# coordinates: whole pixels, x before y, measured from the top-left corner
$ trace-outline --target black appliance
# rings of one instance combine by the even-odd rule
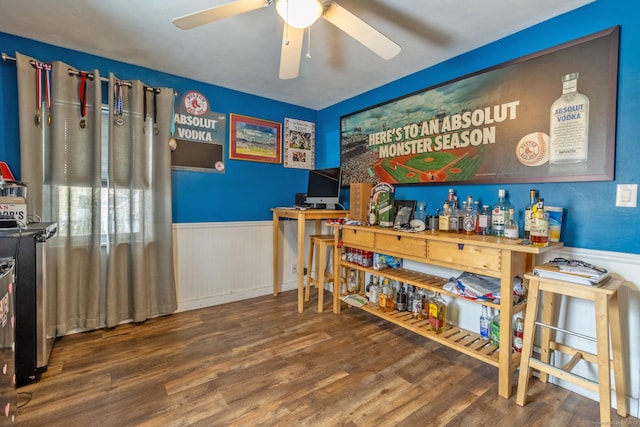
[[[15,306],[14,263],[13,258],[2,258],[0,261],[0,365],[2,368],[0,371],[0,425],[7,425],[12,424],[15,420],[15,414],[17,401],[14,381],[15,365],[15,324],[14,320]]]
[[[16,335],[15,358],[16,386],[22,386],[39,379],[41,373],[46,371],[49,357],[55,338],[55,289],[51,289],[51,284],[47,283],[46,264],[47,241],[57,232],[57,223],[31,223],[21,228],[15,227],[0,228],[0,257],[13,257],[15,261],[15,281],[16,285],[15,300]]]

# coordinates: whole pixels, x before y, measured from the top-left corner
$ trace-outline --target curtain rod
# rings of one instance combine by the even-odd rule
[[[1,55],[2,60],[6,62],[6,61],[10,61],[17,62],[16,58],[10,56],[4,52]],[[80,71],[70,68],[68,70],[69,75],[80,76]],[[160,89],[144,86],[145,90],[156,93],[160,93]],[[121,81],[125,86],[132,87],[132,83],[125,81]],[[94,77],[93,73],[86,73],[86,76],[93,80],[93,76]],[[100,80],[103,82],[109,82],[108,78],[101,77]],[[36,63],[34,61],[30,61],[31,65],[33,65]]]

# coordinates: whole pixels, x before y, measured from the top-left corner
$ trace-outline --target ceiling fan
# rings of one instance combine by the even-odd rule
[[[312,25],[320,16],[339,28],[382,58],[387,60],[392,58],[402,50],[400,46],[347,10],[332,1],[328,1],[323,3],[319,0],[239,0],[179,17],[172,20],[173,24],[182,29],[189,29],[225,18],[237,15],[271,5],[276,2],[276,10],[284,21],[284,26],[279,75],[280,79],[292,79],[298,77],[304,34],[304,30]]]

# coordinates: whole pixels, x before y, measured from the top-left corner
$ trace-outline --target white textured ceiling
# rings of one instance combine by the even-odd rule
[[[305,38],[299,78],[279,81],[278,76],[283,25],[274,5],[189,30],[179,30],[170,22],[173,18],[228,2],[223,0],[1,0],[0,31],[149,68],[231,89],[314,109],[321,109],[433,65],[593,1],[585,0],[335,0],[341,5],[402,46],[402,52],[390,61],[383,60],[327,21],[320,19],[311,27],[310,59],[304,58],[307,48],[307,34]],[[15,52],[11,46],[1,46],[2,51],[12,56]]]

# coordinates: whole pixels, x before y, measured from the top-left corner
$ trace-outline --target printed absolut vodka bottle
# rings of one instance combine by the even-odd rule
[[[586,162],[588,153],[589,111],[589,98],[577,91],[578,72],[565,75],[562,78],[563,87],[561,96],[552,104],[550,114],[550,140],[549,163],[556,164]]]

